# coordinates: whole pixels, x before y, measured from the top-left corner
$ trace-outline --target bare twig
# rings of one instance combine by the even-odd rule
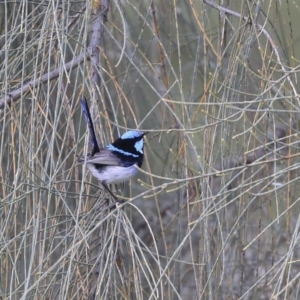
[[[225,14],[228,14],[239,18],[247,22],[252,25],[256,26],[262,34],[264,34],[276,56],[276,57],[281,69],[284,73],[285,74],[290,74],[290,73],[286,68],[282,62],[281,59],[278,49],[275,42],[273,40],[268,32],[263,26],[256,22],[252,24],[252,20],[248,17],[244,16],[234,11],[222,6],[218,5],[214,2],[210,0],[203,0],[203,3],[207,4],[207,5],[216,9]],[[298,94],[296,89],[289,75],[287,77],[287,78],[293,90],[295,96]]]
[[[50,72],[45,74],[38,78],[33,79],[27,83],[24,84],[19,88],[10,92],[6,95],[0,99],[0,109],[3,109],[6,103],[9,104],[19,98],[30,90],[35,88],[42,84],[46,83],[57,78],[64,72],[69,71],[75,69],[79,65],[86,59],[90,59],[92,62],[92,81],[96,87],[100,83],[100,79],[98,70],[100,61],[99,56],[100,46],[103,33],[103,23],[106,19],[110,0],[105,0],[107,1],[102,1],[102,5],[99,1],[99,8],[94,7],[94,11],[97,16],[93,24],[91,41],[88,47],[88,51],[79,55],[69,62],[66,63],[60,67]],[[77,14],[74,20],[78,20],[78,16]]]
[[[100,66],[101,62],[100,57],[100,48],[102,43],[103,33],[103,25],[107,18],[107,14],[109,7],[109,0],[93,0],[93,12],[95,13],[96,17],[93,22],[92,28],[93,28],[91,39],[90,43],[88,47],[88,52],[90,57],[91,63],[91,80],[93,84],[93,93],[92,98],[96,101],[100,99],[99,87],[101,83],[100,70]],[[92,271],[90,275],[89,292],[88,299],[95,299],[96,295],[97,288],[99,288],[97,284],[98,280],[98,277],[103,275],[102,273],[106,260],[107,254],[103,250],[103,246],[107,229],[107,224],[103,224],[100,228],[95,239],[93,240],[91,250],[89,257],[89,263],[93,266]],[[106,209],[108,206],[104,206],[102,211]]]
[[[69,71],[75,68],[83,62],[86,56],[86,54],[81,54],[75,58],[71,61],[56,69],[50,72],[43,75],[39,78],[34,79],[24,84],[19,88],[9,93],[0,99],[0,109],[4,108],[5,104],[9,104],[13,101],[17,100],[20,96],[25,94],[30,90],[39,86],[40,85],[50,81],[59,77],[61,73],[65,71]]]

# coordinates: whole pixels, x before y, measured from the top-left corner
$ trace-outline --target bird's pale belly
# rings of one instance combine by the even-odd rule
[[[121,183],[128,180],[137,175],[138,171],[137,165],[133,165],[129,167],[113,166],[108,166],[98,169],[96,169],[94,164],[87,164],[88,169],[89,169],[93,176],[94,176],[101,182],[105,184],[110,184]]]

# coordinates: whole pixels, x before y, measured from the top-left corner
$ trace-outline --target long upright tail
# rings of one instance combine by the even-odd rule
[[[86,98],[83,96],[80,101],[82,111],[85,117],[86,122],[88,126],[90,134],[90,142],[92,147],[92,151],[91,155],[94,155],[95,153],[100,151],[100,149],[98,145],[96,137],[93,122],[90,113]]]

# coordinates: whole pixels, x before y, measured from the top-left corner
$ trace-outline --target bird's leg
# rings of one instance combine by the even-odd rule
[[[108,184],[103,183],[102,184],[105,189],[115,200],[115,201],[119,201],[118,200],[117,198],[109,188],[107,185]]]
[[[117,198],[105,183],[102,183],[102,184],[105,189],[113,198],[115,200],[116,204],[112,205],[111,210],[116,208],[116,205],[117,203],[120,204],[124,203],[124,200],[121,200]]]

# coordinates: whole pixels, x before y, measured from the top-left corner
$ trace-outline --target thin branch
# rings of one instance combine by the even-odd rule
[[[13,101],[17,100],[20,96],[25,94],[30,90],[39,86],[40,85],[50,81],[59,77],[62,72],[67,71],[74,69],[83,62],[86,56],[86,54],[81,54],[69,62],[58,68],[50,72],[43,75],[39,78],[34,79],[25,84],[24,84],[19,88],[11,92],[2,98],[0,100],[0,109],[3,109],[6,103],[9,104]]]
[[[107,14],[109,7],[110,0],[95,0],[92,2],[93,6],[93,11],[96,16],[92,26],[93,30],[90,43],[88,47],[88,51],[91,63],[91,79],[93,86],[92,99],[99,100],[100,96],[99,89],[101,82],[100,72],[101,66],[100,53],[100,49],[102,42],[104,29],[103,25],[107,18]],[[89,264],[93,266],[89,278],[89,290],[88,299],[96,299],[97,288],[101,288],[101,284],[98,286],[99,277],[104,276],[105,272],[105,268],[107,260],[110,255],[103,251],[104,247],[107,229],[108,223],[103,223],[98,232],[96,237],[92,243],[93,244],[89,256]],[[107,207],[108,206],[103,206],[102,213]],[[106,191],[109,190],[104,184]]]
[[[94,12],[96,13],[96,17],[93,24],[92,31],[92,35],[91,40],[86,52],[79,55],[70,61],[62,65],[62,66],[47,73],[38,78],[33,79],[27,83],[23,84],[20,88],[14,90],[4,96],[5,97],[0,98],[0,109],[3,109],[6,103],[9,104],[19,98],[30,90],[36,88],[40,85],[46,83],[55,79],[59,77],[63,73],[75,69],[79,65],[86,59],[90,59],[92,62],[92,81],[95,85],[100,83],[99,72],[98,72],[100,57],[99,59],[99,54],[101,41],[103,34],[103,23],[107,18],[107,14],[109,6],[109,0],[104,0],[101,5],[99,4],[98,10],[94,5]],[[78,15],[76,15],[74,20],[78,20]]]
[[[270,45],[276,56],[278,62],[284,74],[289,74],[289,73],[284,66],[281,60],[276,44],[273,40],[270,35],[265,28],[261,25],[257,23],[252,23],[252,20],[248,17],[242,15],[236,12],[225,7],[221,6],[210,0],[203,0],[203,3],[207,4],[207,5],[216,9],[225,14],[231,15],[241,19],[247,22],[252,25],[255,25],[259,30],[266,38],[270,44]],[[298,94],[296,89],[292,81],[288,75],[287,78],[293,90],[295,96]]]

